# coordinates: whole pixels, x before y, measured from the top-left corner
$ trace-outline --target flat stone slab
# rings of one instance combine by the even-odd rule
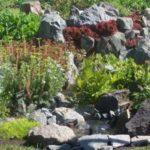
[[[131,144],[135,146],[144,146],[150,144],[150,136],[135,136],[137,137],[133,137],[131,140]]]
[[[109,139],[111,143],[111,145],[115,148],[125,146],[130,144],[130,136],[128,135],[109,135]]]
[[[107,146],[108,144],[108,136],[106,135],[96,134],[92,134],[94,135],[87,135],[80,138],[78,139],[80,140],[78,140],[81,147],[85,150],[96,150],[100,149],[104,146]]]

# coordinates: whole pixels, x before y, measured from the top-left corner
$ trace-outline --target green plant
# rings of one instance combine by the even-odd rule
[[[15,12],[11,10],[6,9],[6,10],[0,12],[0,39],[7,41],[12,40],[21,40],[25,39],[28,40],[32,38],[37,32],[39,25],[40,21],[40,17],[36,15],[32,14],[26,15],[25,13],[18,11]]]
[[[20,98],[18,100],[19,95],[17,95],[21,93],[22,97],[21,100],[22,100],[28,105],[32,103],[37,104],[37,106],[45,105],[48,106],[51,104],[50,101],[62,87],[64,85],[65,79],[63,72],[56,62],[54,62],[50,57],[44,58],[43,59],[40,53],[38,54],[34,54],[26,55],[18,60],[14,59],[11,57],[7,57],[5,62],[4,59],[1,65],[1,69],[3,74],[3,77],[1,81],[1,87],[2,91],[0,96],[2,101],[7,101],[8,105],[9,108],[14,111],[18,108],[16,107],[19,102]]]
[[[131,98],[135,103],[134,107],[137,108],[143,100],[144,100],[150,96],[150,73],[149,66],[147,65],[137,65],[132,59],[128,59],[123,61],[122,60],[118,60],[115,56],[111,55],[102,56],[99,54],[96,55],[88,58],[89,59],[84,60],[82,65],[80,74],[77,80],[77,83],[74,89],[75,89],[75,93],[78,98],[80,103],[95,103],[98,97],[108,92],[110,92],[114,91],[118,89],[129,89],[131,93]]]
[[[4,140],[11,139],[22,139],[26,137],[29,131],[29,130],[38,125],[38,123],[37,122],[29,121],[28,119],[24,118],[19,118],[21,119],[17,119],[13,121],[3,122],[0,123],[0,137],[1,141],[3,138]]]
[[[0,150],[35,150],[35,148],[31,147],[20,146],[18,145],[12,144],[14,145],[10,144],[1,144],[0,146]]]

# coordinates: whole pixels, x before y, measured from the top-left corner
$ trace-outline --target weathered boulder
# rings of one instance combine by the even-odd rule
[[[79,9],[75,8],[73,8],[71,12],[72,12],[70,17],[68,21],[68,24],[71,25],[77,26],[86,25],[91,25],[96,24],[102,21],[115,20],[116,20],[117,17],[119,13],[117,12],[119,11],[114,8],[109,4],[103,3],[98,4],[100,5],[96,5],[96,4],[88,8],[81,11]]]
[[[150,136],[138,136],[131,138],[131,145],[134,146],[148,146],[146,145],[150,144]]]
[[[71,108],[59,107],[60,108],[55,108],[54,113],[56,115],[58,123],[63,124],[71,123],[72,122],[77,121],[77,125],[79,126],[85,124],[85,121],[82,115],[79,114],[79,113],[72,109]]]
[[[150,135],[150,116],[149,118],[150,110],[150,100],[146,100],[142,103],[141,107],[129,122],[125,123],[127,124],[125,125],[127,130],[129,134],[134,135]]]
[[[39,0],[27,0],[23,2],[21,6],[21,10],[26,13],[29,14],[30,12],[35,14],[38,15],[42,14],[43,13],[40,2]]]
[[[101,96],[95,105],[95,108],[101,113],[109,113],[110,111],[114,111],[118,109],[120,106],[121,108],[126,110],[128,107],[129,103],[126,102],[129,102],[128,95],[129,95],[129,91],[127,90],[119,90],[113,93],[109,93],[105,95]]]
[[[98,41],[96,43],[96,52],[105,54],[112,53],[121,59],[123,59],[126,55],[127,51],[123,43],[127,42],[126,41],[125,36],[124,34],[120,32],[116,32],[115,34],[109,37],[103,37]]]
[[[49,39],[53,40],[57,42],[64,42],[65,40],[63,34],[63,30],[66,26],[66,21],[62,18],[60,16],[58,12],[52,11],[46,11],[43,17],[42,18],[40,26],[38,33],[38,37],[40,38]]]
[[[135,50],[131,50],[127,55],[127,57],[130,57],[134,59],[137,63],[142,64],[146,62],[146,61],[150,61],[150,39],[142,39],[144,40],[140,40]]]
[[[133,26],[133,22],[132,18],[124,17],[118,17],[117,21],[118,27],[121,31],[130,30],[132,30]]]
[[[125,146],[130,145],[130,136],[129,135],[125,135],[121,134],[123,135],[109,135],[109,140],[111,144],[114,148],[121,147]]]
[[[83,150],[93,150],[100,149],[104,146],[107,146],[108,142],[108,136],[106,135],[98,134],[95,134],[91,135],[87,135],[82,137],[78,139],[78,141]]]
[[[31,130],[30,131],[28,135],[28,141],[32,144],[36,144],[45,146],[53,144],[60,144],[65,143],[75,138],[76,137],[73,131],[73,130],[66,126],[61,126],[53,123],[48,125],[36,127]]]

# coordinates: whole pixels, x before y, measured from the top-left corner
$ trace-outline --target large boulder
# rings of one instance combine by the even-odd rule
[[[79,139],[78,141],[83,150],[96,150],[100,149],[105,146],[107,146],[108,142],[108,136],[106,135],[98,134],[95,134],[91,135],[87,135],[80,138]]]
[[[116,19],[119,13],[117,12],[119,11],[114,8],[109,4],[103,3],[98,4],[100,5],[96,5],[96,4],[82,11],[78,10],[80,9],[74,8],[73,8],[71,12],[72,12],[70,17],[68,21],[69,23],[69,25],[81,26],[82,25],[91,25],[96,24],[103,21],[113,20],[117,20]]]
[[[150,135],[150,116],[149,118],[150,110],[150,100],[146,100],[142,103],[141,107],[129,122],[125,123],[127,124],[125,125],[128,132],[129,133],[132,135]]]
[[[27,0],[23,2],[21,6],[21,10],[26,13],[29,14],[30,12],[35,14],[38,15],[42,14],[43,13],[40,2],[39,0]]]
[[[74,122],[76,121],[78,126],[86,124],[85,123],[85,121],[82,115],[79,114],[79,113],[72,109],[71,108],[59,107],[60,108],[55,108],[54,113],[56,115],[58,123],[62,124],[66,124],[69,123]]]
[[[53,40],[57,42],[64,42],[65,40],[63,35],[63,31],[66,26],[66,21],[62,18],[60,16],[58,12],[54,11],[47,11],[49,10],[45,11],[45,13],[42,18],[41,23],[38,34],[39,39],[40,38],[49,39]]]
[[[115,34],[109,37],[103,37],[98,41],[96,43],[96,52],[105,54],[112,53],[121,59],[122,59],[126,56],[127,52],[127,51],[123,43],[127,42],[126,41],[125,35],[124,34],[120,32],[116,32]]]
[[[130,57],[134,59],[137,63],[142,64],[146,62],[146,61],[150,61],[150,39],[144,39],[140,41],[139,42],[135,50],[131,50],[127,55],[127,57]]]
[[[110,111],[114,111],[118,109],[119,107],[124,110],[126,110],[128,107],[129,103],[128,94],[129,96],[129,91],[127,90],[118,90],[118,91],[111,93],[106,94],[100,97],[95,105],[95,108],[101,113],[109,113]]]
[[[40,145],[40,144],[44,146],[55,144],[60,144],[65,143],[69,141],[74,139],[76,137],[73,131],[73,130],[66,126],[62,126],[52,123],[54,124],[51,124],[43,126],[36,127],[31,130],[30,131],[28,137],[28,141],[32,144],[36,144]]]

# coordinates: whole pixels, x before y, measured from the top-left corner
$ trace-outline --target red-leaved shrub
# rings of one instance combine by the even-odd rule
[[[105,21],[97,24],[96,27],[96,28],[98,32],[101,36],[110,36],[114,34],[117,30],[117,26],[116,21],[112,20],[108,21]]]
[[[128,39],[125,44],[126,47],[129,48],[135,48],[138,43],[139,39],[137,38],[133,39]]]

